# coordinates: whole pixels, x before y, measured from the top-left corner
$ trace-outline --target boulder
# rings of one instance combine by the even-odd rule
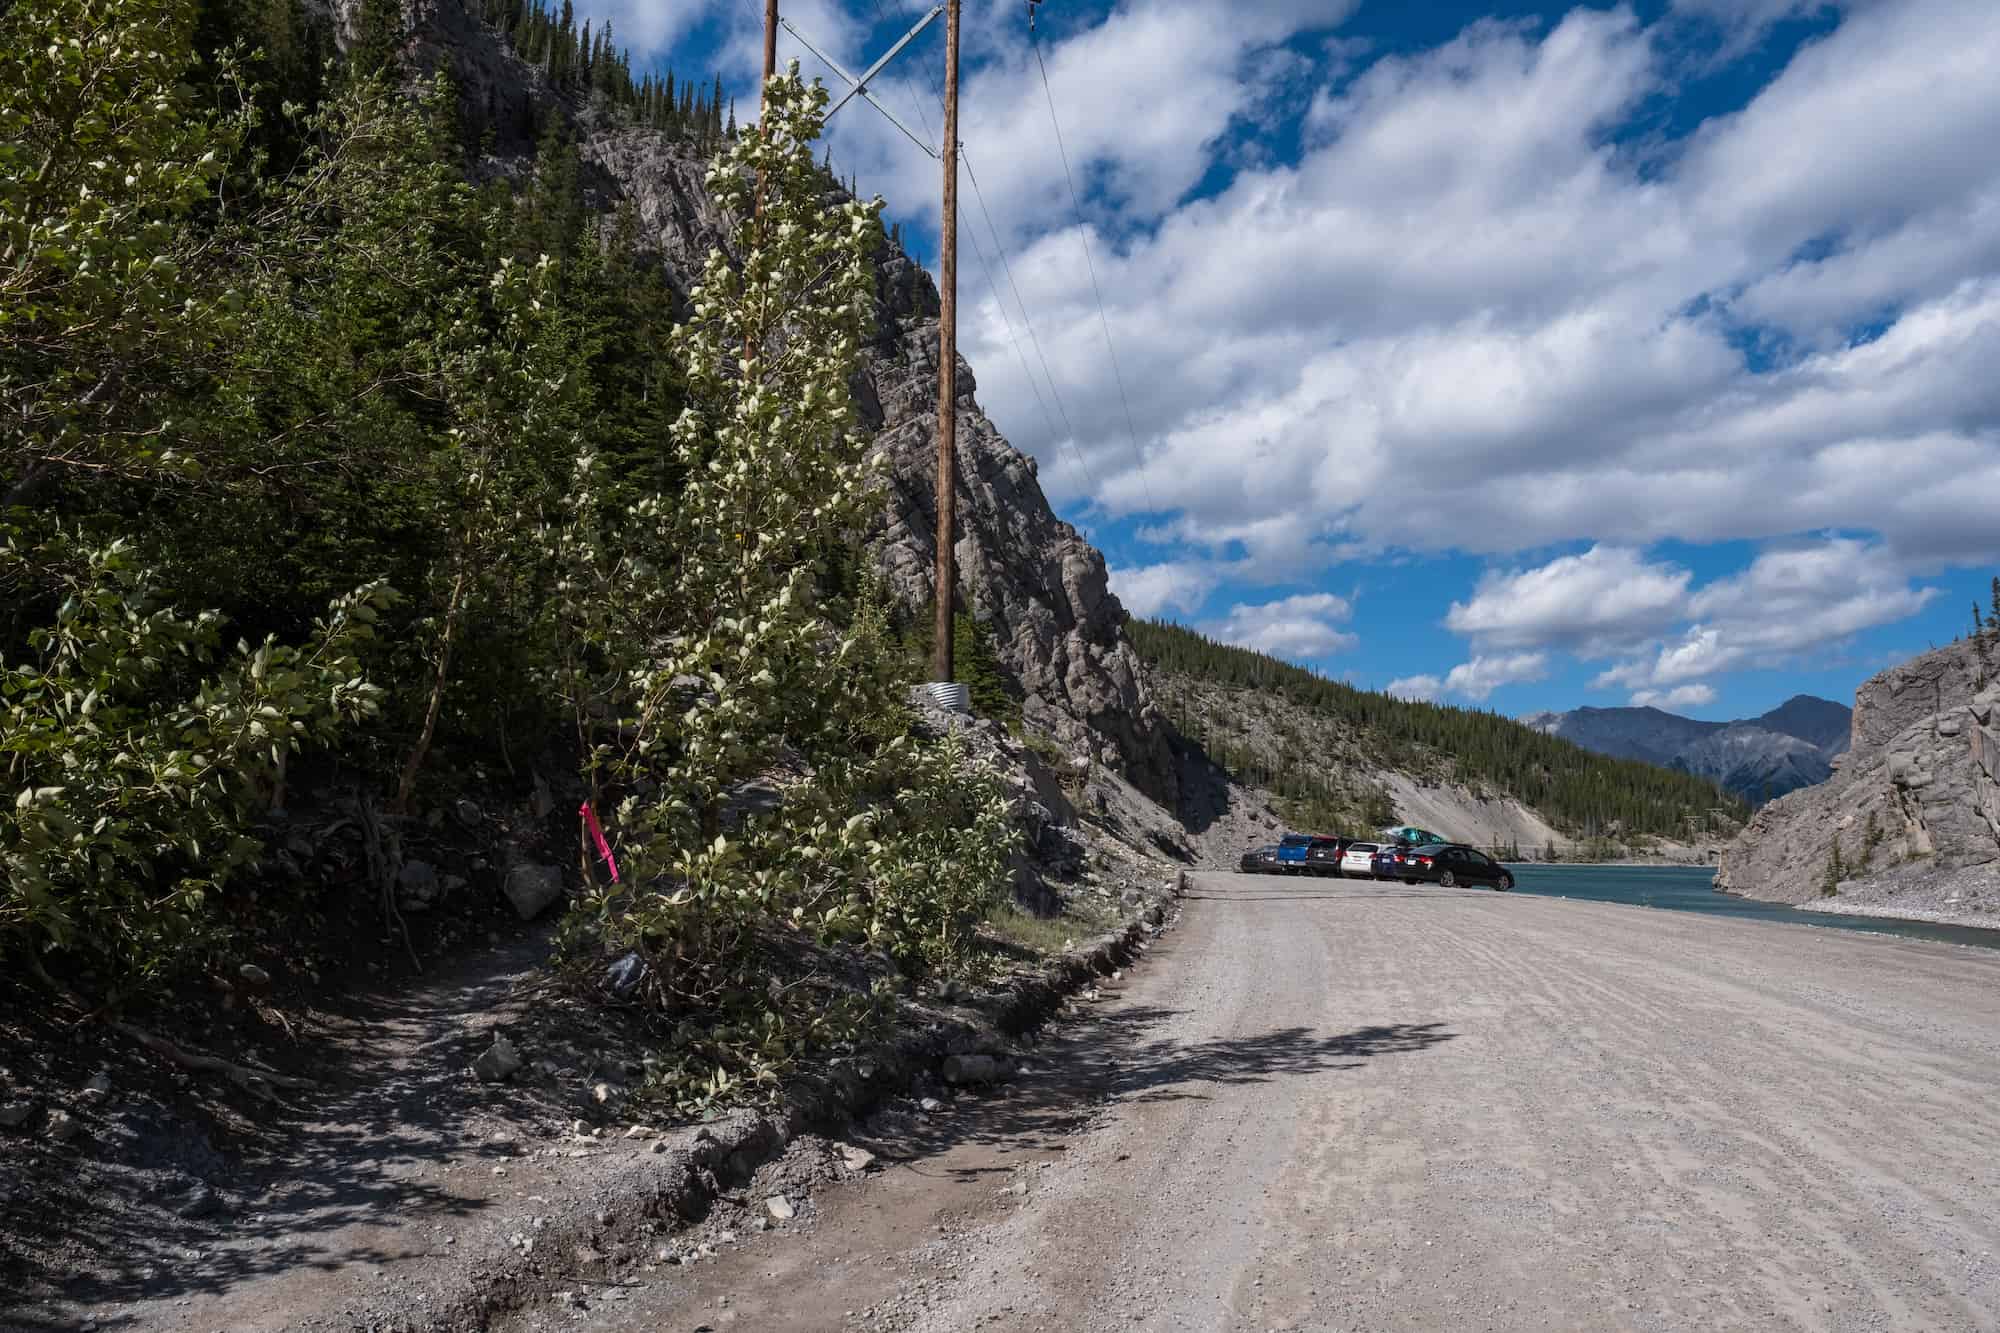
[[[503,892],[523,921],[531,920],[550,905],[563,897],[564,891],[561,871],[558,867],[535,864],[520,864],[510,869],[503,883]]]
[[[416,912],[429,910],[441,895],[441,882],[435,866],[423,860],[411,860],[403,864],[398,874],[398,905],[400,910]]]
[[[508,1079],[523,1066],[523,1059],[509,1039],[502,1035],[496,1037],[491,1047],[474,1061],[473,1070],[478,1078],[487,1082],[496,1082]]]
[[[990,1054],[959,1054],[947,1057],[941,1070],[945,1083],[956,1085],[994,1083],[1005,1078],[1006,1067],[1000,1060]]]

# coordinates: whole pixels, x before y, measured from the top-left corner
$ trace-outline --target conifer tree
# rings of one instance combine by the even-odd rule
[[[403,34],[403,18],[400,0],[362,0],[357,19],[356,41],[350,52],[350,70],[352,74],[362,76],[371,75],[387,68],[396,57]]]

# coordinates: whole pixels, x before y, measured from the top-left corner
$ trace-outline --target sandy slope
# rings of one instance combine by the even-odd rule
[[[815,1230],[757,1239],[721,1261],[579,1311],[548,1311],[523,1323],[614,1328],[1005,1329],[1984,1329],[2000,1319],[2000,952],[1483,892],[1200,875],[1180,929],[1052,1054],[1046,1076],[875,1142],[898,1163],[884,1180],[838,1188],[815,1202]]]

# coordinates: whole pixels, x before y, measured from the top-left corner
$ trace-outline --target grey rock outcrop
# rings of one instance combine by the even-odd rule
[[[1975,645],[1963,643],[1933,651],[1871,678],[1857,690],[1849,751],[1827,783],[1790,793],[1760,810],[1722,857],[1716,885],[1747,896],[1797,903],[1820,898],[1837,838],[1844,872],[1838,896],[1868,899],[1951,886],[1955,899],[2000,898],[2000,687],[1988,682],[1993,670]],[[1984,654],[2000,662],[2000,649]]]
[[[1052,512],[1036,478],[1036,462],[1012,447],[978,406],[971,368],[961,364],[956,432],[959,608],[986,624],[1001,660],[1022,689],[1024,719],[1074,750],[1116,767],[1142,791],[1170,810],[1178,806],[1178,771],[1167,722],[1148,689],[1139,659],[1122,632],[1126,613],[1109,589],[1104,558]],[[936,297],[927,274],[913,267],[915,309],[893,310],[870,354],[869,378],[878,446],[890,461],[890,502],[872,541],[891,591],[910,614],[923,614],[933,600],[935,562]]]

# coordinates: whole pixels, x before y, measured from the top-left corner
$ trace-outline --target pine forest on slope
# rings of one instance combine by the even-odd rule
[[[1495,713],[1404,700],[1333,681],[1263,653],[1223,644],[1176,624],[1134,618],[1126,629],[1150,670],[1155,691],[1178,728],[1242,781],[1267,788],[1287,803],[1287,816],[1322,831],[1361,831],[1393,821],[1379,775],[1395,770],[1428,782],[1462,782],[1477,795],[1512,796],[1579,839],[1644,836],[1692,840],[1731,834],[1748,814],[1740,802],[1703,778],[1649,764],[1603,756]],[[1248,719],[1261,710],[1276,722],[1260,736]],[[1294,706],[1289,710],[1270,710],[1273,701]]]

